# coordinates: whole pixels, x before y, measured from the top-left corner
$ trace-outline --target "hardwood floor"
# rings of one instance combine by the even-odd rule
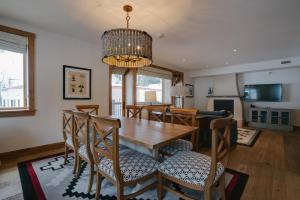
[[[238,145],[232,150],[228,167],[229,168],[248,174],[249,178],[246,187],[242,196],[242,199],[246,199],[267,200],[271,199],[290,200],[299,199],[300,195],[300,131],[290,133],[288,132],[282,132],[267,130],[263,130],[258,139],[253,147],[250,147]],[[15,168],[18,162],[26,160],[34,159],[61,152],[63,152],[63,149],[57,149],[52,151],[44,152],[20,158],[13,158],[9,160],[2,161],[2,165],[0,167],[0,174],[4,172],[9,168]]]
[[[242,199],[250,199],[265,200],[270,199],[274,200],[279,199],[299,199],[300,195],[300,132],[293,132],[293,133],[263,130],[261,134],[253,147],[249,147],[237,145],[231,153],[228,167],[235,170],[245,173],[249,175],[249,179],[242,197]]]

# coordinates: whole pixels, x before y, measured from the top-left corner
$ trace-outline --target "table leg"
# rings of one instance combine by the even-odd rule
[[[153,158],[158,161],[160,160],[159,149],[155,148],[156,149],[153,149],[152,155],[153,153]]]

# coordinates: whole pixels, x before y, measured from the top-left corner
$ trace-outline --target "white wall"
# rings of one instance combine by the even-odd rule
[[[294,113],[294,125],[300,126],[300,67],[297,68],[294,68],[278,70],[265,71],[255,72],[249,72],[239,75],[239,81],[240,85],[252,84],[256,84],[283,83],[283,102],[252,102],[252,104],[262,107],[285,108],[292,109],[296,109]],[[249,107],[251,103],[245,103],[245,108]],[[241,87],[241,92],[243,89]],[[248,110],[245,111],[248,113]]]
[[[286,108],[295,109],[294,116],[294,125],[300,126],[300,67],[297,68],[279,69],[268,71],[261,71],[240,73],[238,77],[238,82],[240,89],[241,94],[243,94],[243,85],[247,84],[278,83],[283,83],[283,102],[253,102],[252,104],[263,107]],[[206,98],[208,89],[210,87],[214,87],[214,95],[237,95],[236,85],[235,80],[235,74],[229,74],[225,75],[212,76],[195,78],[194,77],[195,92],[194,105],[201,110],[206,110],[207,106],[208,99]],[[250,103],[245,103],[245,109],[247,117],[248,109]]]
[[[58,142],[62,141],[62,109],[72,109],[77,104],[100,104],[100,114],[108,114],[108,67],[101,63],[101,44],[90,44],[71,37],[56,34],[34,27],[0,18],[0,24],[21,29],[30,32],[36,33],[36,44],[35,85],[36,115],[25,117],[0,118],[0,153],[36,146]],[[62,93],[63,65],[68,65],[88,68],[92,68],[92,100],[63,100]]]
[[[195,91],[194,104],[195,108],[197,108],[201,110],[207,110],[207,108],[208,98],[206,97],[208,94],[208,88],[213,86],[214,90],[214,95],[237,95],[235,76],[234,74],[230,74],[228,75],[223,75],[204,77],[198,78],[194,78]]]

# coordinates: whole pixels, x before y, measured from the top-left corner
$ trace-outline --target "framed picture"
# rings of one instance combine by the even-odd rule
[[[88,100],[91,99],[91,69],[82,68],[64,65],[63,68],[63,99],[79,99],[83,100],[84,99]]]
[[[188,95],[185,97],[194,97],[194,85],[190,84],[185,84],[186,88],[187,86]]]

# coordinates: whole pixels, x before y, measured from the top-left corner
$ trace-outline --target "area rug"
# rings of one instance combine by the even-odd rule
[[[243,128],[238,128],[238,134],[237,143],[243,145],[249,146],[253,146],[255,143],[259,135],[260,131],[258,130],[249,129]]]
[[[91,193],[87,193],[88,177],[88,170],[87,163],[83,163],[83,167],[82,167],[78,178],[74,177],[72,173],[73,163],[73,156],[70,156],[66,165],[63,164],[64,160],[63,154],[37,160],[19,163],[18,166],[24,196],[24,200],[54,200],[77,199],[94,199],[95,195],[95,187],[96,183],[94,183]],[[248,179],[248,175],[228,169],[226,169],[226,194],[229,199],[240,199]],[[114,186],[108,181],[104,180],[102,184],[101,195],[100,200],[116,200],[116,191]],[[191,195],[196,199],[203,199],[203,193],[180,187],[174,184],[173,187],[178,191]],[[136,198],[138,200],[152,200],[157,199],[156,190],[154,189],[143,194]],[[164,200],[170,200],[179,199],[179,198],[170,193],[166,193]],[[137,186],[125,189],[125,193],[129,193],[136,189]],[[218,200],[218,194],[216,190],[214,197]]]

